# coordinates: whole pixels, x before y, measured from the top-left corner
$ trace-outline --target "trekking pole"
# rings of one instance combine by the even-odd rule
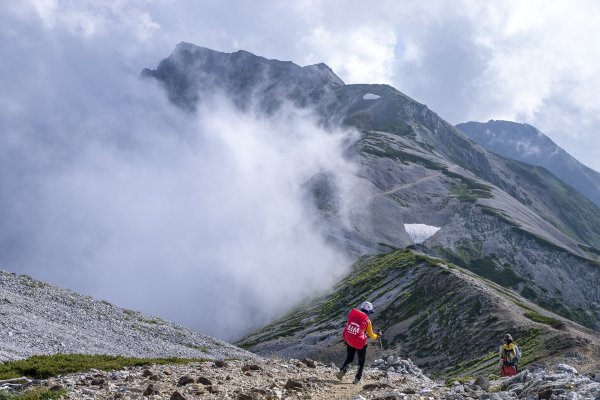
[[[378,332],[379,337],[379,341],[382,352],[384,351],[383,345],[382,342],[382,333],[380,329]]]

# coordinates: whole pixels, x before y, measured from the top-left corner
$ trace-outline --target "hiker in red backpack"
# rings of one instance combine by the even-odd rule
[[[360,305],[360,310],[352,309],[349,314],[346,326],[343,332],[343,337],[347,347],[347,356],[345,362],[336,375],[339,380],[342,380],[347,371],[348,366],[353,362],[355,354],[358,353],[359,367],[355,377],[354,384],[358,384],[361,380],[366,358],[367,346],[367,336],[375,340],[381,336],[381,330],[377,334],[372,331],[372,325],[368,315],[373,313],[373,305],[369,302],[365,301]]]
[[[503,377],[516,375],[518,372],[518,363],[521,358],[521,353],[518,347],[514,342],[512,336],[508,333],[503,336],[503,342],[500,347],[499,352],[500,358],[501,376]]]

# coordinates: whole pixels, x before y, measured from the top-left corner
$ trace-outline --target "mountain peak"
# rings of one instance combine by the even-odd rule
[[[330,90],[344,85],[343,81],[326,65],[321,63],[302,67],[290,61],[282,61],[265,58],[244,50],[228,53],[220,52],[185,42],[180,42],[168,58],[161,61],[156,70],[146,69],[142,70],[142,76],[156,79],[165,87],[171,101],[182,108],[191,111],[195,110],[203,97],[219,92],[233,99],[235,104],[242,109],[255,106],[264,111],[272,112],[286,100],[300,106],[304,106],[322,97]]]
[[[600,205],[600,174],[577,160],[534,126],[524,123],[500,120],[490,120],[486,123],[472,121],[456,125],[456,128],[462,131],[473,140],[488,150],[508,158],[534,165],[544,167],[563,181],[574,188],[597,205]]]

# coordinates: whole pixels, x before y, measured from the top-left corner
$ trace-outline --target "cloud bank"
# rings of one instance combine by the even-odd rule
[[[353,132],[326,132],[315,124],[307,113],[289,108],[269,118],[236,110],[227,99],[216,96],[193,115],[178,110],[166,100],[166,94],[152,81],[140,80],[135,58],[140,52],[126,53],[135,44],[145,43],[146,30],[119,43],[119,24],[113,33],[100,21],[63,15],[34,21],[20,17],[17,9],[12,19],[13,43],[3,36],[3,60],[8,60],[12,71],[1,75],[4,105],[0,112],[0,222],[0,266],[126,306],[175,320],[218,337],[232,339],[267,322],[307,296],[324,290],[347,269],[350,261],[324,239],[315,223],[315,209],[306,202],[306,183],[316,174],[327,174],[343,189],[354,171],[342,154]],[[54,15],[51,8],[39,13]]]

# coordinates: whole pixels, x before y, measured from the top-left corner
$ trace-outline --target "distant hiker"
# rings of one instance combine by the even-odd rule
[[[359,367],[355,377],[354,384],[358,384],[361,380],[366,358],[367,346],[367,336],[375,340],[381,336],[381,331],[374,333],[372,329],[372,325],[368,315],[373,313],[373,305],[369,302],[365,301],[361,305],[359,310],[353,308],[349,314],[346,326],[343,332],[343,337],[347,347],[347,356],[342,367],[336,375],[339,380],[342,380],[347,371],[349,365],[353,362],[355,354],[358,353]]]
[[[502,343],[499,350],[501,371],[501,375],[503,377],[516,375],[518,372],[518,363],[521,358],[521,353],[517,345],[515,344],[511,335],[507,333],[504,335]]]

